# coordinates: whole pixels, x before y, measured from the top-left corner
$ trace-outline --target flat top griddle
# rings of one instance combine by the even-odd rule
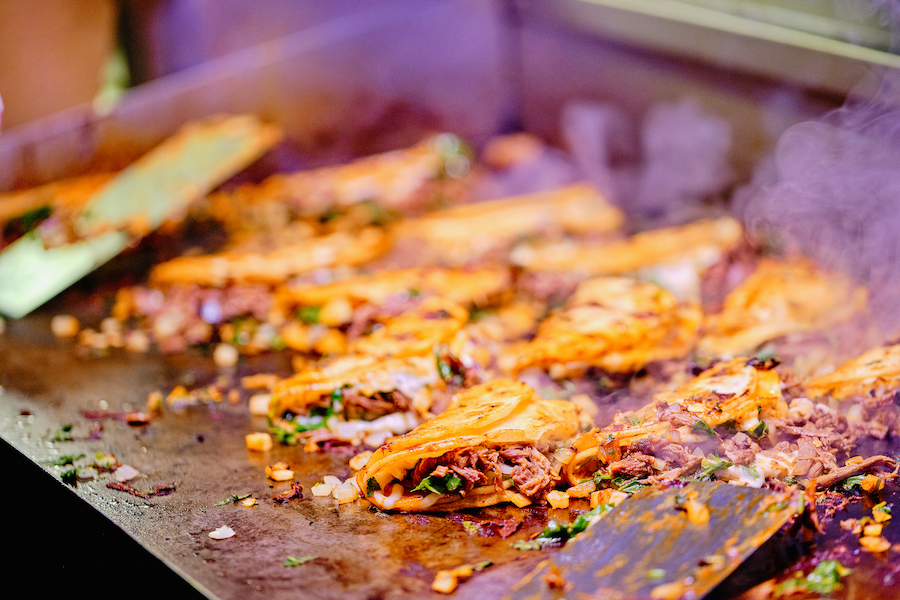
[[[130,354],[120,350],[101,357],[76,357],[74,343],[55,340],[49,333],[49,315],[44,314],[9,323],[7,333],[0,338],[0,438],[59,479],[62,469],[45,464],[65,456],[110,452],[142,474],[129,484],[146,493],[154,484],[178,483],[175,493],[145,499],[105,487],[114,479],[110,473],[71,486],[71,502],[86,501],[208,597],[241,598],[262,591],[269,598],[378,598],[443,597],[429,589],[437,570],[490,561],[495,564],[460,586],[455,598],[499,598],[543,557],[543,553],[516,551],[510,542],[530,536],[544,526],[547,509],[492,508],[467,516],[387,514],[369,510],[363,501],[339,506],[333,498],[314,498],[309,489],[325,475],[351,476],[347,462],[356,452],[352,450],[307,454],[300,447],[278,446],[266,454],[246,451],[244,434],[266,430],[266,419],[249,415],[246,393],[240,402],[188,407],[178,413],[166,406],[163,416],[137,428],[114,418],[103,418],[100,439],[88,439],[97,419],[85,417],[84,412],[143,410],[149,391],[168,390],[188,377],[209,381],[216,373],[211,359],[195,354],[173,356]],[[304,489],[304,498],[279,505],[272,498],[291,485],[268,480],[263,468],[280,460],[290,463]],[[523,517],[517,533],[508,539],[470,534],[462,524],[464,518],[482,519]],[[274,355],[254,361],[253,370],[286,368],[286,357]],[[220,501],[251,492],[260,504],[249,508],[231,502],[217,506]],[[235,530],[235,537],[217,542],[207,535],[224,524]],[[71,424],[74,441],[51,442],[60,425]],[[288,556],[313,556],[317,559],[291,569],[282,565]],[[15,482],[16,489],[26,489],[28,482]],[[51,549],[46,560],[55,560]]]
[[[486,600],[501,597],[554,549],[519,551],[511,545],[541,530],[549,517],[566,523],[587,506],[585,501],[572,502],[573,513],[542,508],[493,507],[465,514],[389,514],[368,509],[364,501],[338,506],[334,498],[313,498],[309,488],[329,473],[344,479],[352,474],[347,462],[356,452],[350,449],[308,454],[298,446],[277,446],[268,453],[248,452],[243,435],[267,429],[265,419],[249,415],[246,391],[238,403],[223,401],[176,411],[169,407],[148,425],[134,427],[114,417],[117,412],[144,409],[149,391],[168,390],[180,383],[199,385],[224,375],[233,379],[250,372],[290,372],[288,355],[275,354],[246,358],[235,372],[216,371],[211,359],[198,351],[178,355],[142,354],[113,351],[104,356],[78,356],[74,343],[57,340],[49,333],[52,308],[9,324],[0,341],[0,438],[57,479],[52,504],[31,497],[46,473],[28,474],[34,481],[6,481],[4,504],[18,510],[27,502],[33,518],[49,520],[36,535],[47,537],[28,546],[39,555],[35,574],[71,560],[80,551],[78,527],[64,521],[66,514],[82,514],[91,506],[113,523],[113,533],[124,532],[151,555],[132,552],[134,573],[123,577],[134,586],[119,592],[132,598],[141,596],[142,577],[155,572],[155,582],[170,578],[165,588],[181,598],[192,589],[210,598],[401,598],[446,597],[429,589],[437,570],[490,561],[493,565],[460,585],[454,598]],[[863,516],[863,503],[855,502],[831,521],[825,535],[778,534],[712,593],[712,597],[731,597],[791,566],[809,565],[809,557],[852,557],[854,570],[834,597],[885,598],[900,594],[889,582],[900,578],[900,563],[860,553],[838,526],[841,518]],[[60,481],[62,469],[45,464],[66,455],[91,454],[107,451],[142,474],[129,483],[143,492],[158,484],[177,483],[175,493],[145,499],[107,488],[111,473],[66,487]],[[263,468],[280,460],[290,463],[304,489],[304,498],[279,505],[272,499],[290,485],[268,481]],[[469,533],[462,521],[523,520],[510,538]],[[93,541],[109,551],[127,550],[127,538],[106,533]],[[233,538],[215,541],[207,533],[226,524],[236,532]],[[54,433],[64,424],[72,424],[73,441],[53,442]],[[250,509],[226,500],[251,493],[260,503]],[[86,418],[85,411],[109,411],[96,440],[96,414]],[[288,556],[317,558],[294,568],[283,566]],[[92,589],[103,577],[103,564],[86,576]],[[14,534],[29,540],[31,525],[18,523]],[[894,543],[900,542],[898,527],[888,527],[885,535]],[[76,590],[85,573],[64,586]],[[55,549],[68,536],[66,554]],[[152,571],[153,555],[165,564]],[[888,501],[900,500],[892,485]],[[183,584],[180,592],[171,588],[171,580]],[[879,446],[867,452],[889,451]]]

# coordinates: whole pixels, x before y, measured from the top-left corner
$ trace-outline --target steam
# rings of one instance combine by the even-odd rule
[[[662,103],[652,107],[639,127],[619,108],[608,104],[577,102],[568,105],[562,110],[561,131],[568,153],[519,136],[499,140],[484,153],[499,158],[490,179],[483,184],[479,194],[482,199],[493,198],[544,190],[581,180],[591,181],[614,202],[633,215],[655,218],[668,217],[685,222],[699,215],[687,215],[703,200],[721,193],[733,183],[733,173],[728,161],[732,142],[730,123],[716,116],[704,113],[693,100],[685,100],[675,103]]]
[[[830,267],[845,270],[869,285],[876,317],[894,333],[900,314],[900,203],[900,76],[883,77],[874,97],[867,100],[851,99],[841,108],[830,113],[819,121],[800,123],[789,128],[779,139],[774,154],[760,166],[751,185],[736,195],[735,208],[743,214],[748,229],[761,237],[773,237],[788,250],[797,250]]]
[[[639,131],[621,110],[608,105],[577,103],[565,108],[562,120],[563,135],[583,176],[594,183],[630,213],[653,217],[680,212],[691,205],[721,192],[733,181],[733,173],[728,161],[732,140],[730,124],[723,119],[703,112],[694,100],[686,99],[676,103],[660,103],[649,109]]]

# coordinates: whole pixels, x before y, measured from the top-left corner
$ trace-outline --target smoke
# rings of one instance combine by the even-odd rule
[[[779,139],[773,156],[761,163],[752,183],[735,196],[735,209],[742,213],[748,230],[763,239],[774,239],[787,250],[797,250],[830,267],[843,269],[871,287],[873,311],[881,324],[894,332],[900,315],[900,153],[900,77],[893,75],[883,77],[874,96],[864,100],[851,98],[843,107],[814,122],[805,122],[790,127]]]

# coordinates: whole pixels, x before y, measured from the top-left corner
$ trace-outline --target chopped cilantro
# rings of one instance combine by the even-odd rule
[[[644,420],[643,418],[634,416],[627,416],[625,417],[632,426],[638,426],[642,424]]]
[[[865,475],[857,475],[849,477],[843,481],[842,488],[849,491],[855,488],[861,487],[862,482],[865,478]]]
[[[768,425],[765,421],[761,421],[758,423],[747,432],[753,438],[758,440],[768,435],[769,431]]]
[[[621,491],[628,494],[636,493],[646,487],[646,484],[633,477],[626,475],[619,475],[611,479],[611,482]]]
[[[421,290],[417,288],[410,288],[408,291],[409,296],[412,298],[417,297],[421,295]]]
[[[472,565],[471,565],[473,569],[474,570],[479,572],[483,570],[488,567],[492,566],[494,564],[490,561],[485,561]]]
[[[442,477],[427,476],[412,490],[413,492],[420,491],[429,491],[434,493],[443,494],[457,490],[462,486],[462,479],[452,473],[448,473]]]
[[[495,311],[491,309],[484,309],[472,308],[469,312],[469,320],[474,322],[485,318],[495,313]]]
[[[798,574],[793,578],[786,580],[776,588],[776,595],[781,596],[804,590],[819,594],[829,594],[840,588],[840,579],[852,571],[835,560],[827,560],[819,563],[813,571],[804,578]]]
[[[702,480],[711,480],[715,479],[715,472],[724,469],[731,467],[733,464],[732,462],[721,458],[714,454],[712,454],[701,461],[701,469],[695,479]]]
[[[384,225],[388,223],[392,220],[391,214],[381,205],[374,200],[369,200],[364,202],[369,211],[370,222],[375,225]]]
[[[453,372],[449,365],[445,362],[437,352],[435,352],[436,366],[439,376],[446,381],[451,380],[453,376]]]
[[[76,456],[65,455],[55,460],[43,461],[40,463],[47,466],[65,466],[74,464],[75,461],[85,457],[84,453]]]
[[[18,220],[24,231],[29,231],[41,222],[50,217],[51,213],[51,206],[43,206],[32,210],[18,217]]]
[[[319,323],[321,308],[320,306],[303,306],[297,312],[297,318],[304,323],[309,324],[314,324]]]
[[[381,487],[377,480],[373,477],[367,478],[366,487],[366,497],[369,497],[373,495],[375,491],[381,490]]]
[[[72,433],[73,424],[65,424],[60,426],[51,439],[54,442],[71,441],[75,438]]]
[[[741,468],[750,476],[754,478],[759,478],[760,476],[758,471],[755,465],[741,465]]]
[[[708,423],[703,420],[698,419],[694,423],[691,430],[691,434],[703,434],[711,437],[716,435],[714,430]]]
[[[250,497],[253,493],[248,493],[241,495],[233,494],[229,497],[213,505],[216,506],[220,506],[225,505],[231,503],[236,503],[240,501]]]
[[[270,344],[271,349],[277,351],[284,350],[287,346],[283,339],[280,335],[276,333],[272,338]]]
[[[306,556],[300,557],[288,556],[286,560],[283,562],[283,566],[288,567],[295,567],[306,563],[316,559],[318,557],[312,556]]]
[[[465,520],[462,523],[465,530],[471,535],[477,535],[481,533],[481,528],[475,523],[471,521]]]
[[[74,483],[77,479],[77,469],[73,467],[66,470],[61,473],[61,478],[64,483],[70,484]]]
[[[274,436],[275,440],[283,444],[294,445],[298,442],[297,434],[327,427],[327,420],[340,410],[343,393],[340,387],[331,392],[328,405],[324,407],[314,407],[310,409],[310,416],[306,417],[296,416],[283,420],[287,427],[281,427],[269,419],[269,432]]]
[[[873,506],[872,511],[874,512],[881,512],[889,514],[891,513],[891,508],[887,506],[885,500]]]
[[[551,543],[551,540],[545,539],[535,539],[533,540],[519,540],[511,544],[514,549],[522,551],[539,550],[543,548],[546,544]]]
[[[324,224],[329,222],[340,216],[340,210],[336,207],[331,207],[319,215],[319,222]]]
[[[608,511],[615,507],[613,504],[601,504],[595,508],[578,516],[570,525],[563,525],[551,520],[546,527],[536,538],[547,540],[545,543],[564,543],[579,533],[583,532],[592,523],[592,518],[600,514]]]

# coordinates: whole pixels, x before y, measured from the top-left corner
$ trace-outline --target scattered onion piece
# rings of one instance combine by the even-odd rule
[[[866,550],[872,553],[878,553],[885,552],[889,549],[891,545],[889,541],[882,537],[868,536],[862,536],[859,540],[861,546]]]
[[[279,461],[278,463],[265,467],[265,474],[271,479],[275,481],[287,481],[293,479],[294,472],[289,469],[289,465],[283,461]]]
[[[266,432],[258,432],[245,435],[245,443],[248,450],[259,452],[266,452],[272,449],[273,445],[273,441],[271,435]]]
[[[209,532],[208,536],[213,539],[217,540],[221,540],[230,538],[234,536],[235,534],[234,530],[224,524],[223,526],[213,531]]]
[[[357,489],[349,483],[345,483],[338,486],[333,489],[333,494],[339,505],[355,501],[359,496]]]
[[[140,473],[136,469],[128,465],[122,465],[115,470],[114,475],[117,481],[122,482],[130,481],[136,477]]]
[[[311,491],[314,497],[324,497],[331,496],[334,488],[331,484],[323,483],[317,483],[312,486]]]
[[[552,508],[557,509],[564,509],[569,507],[569,496],[564,492],[554,490],[547,493],[547,500]]]
[[[367,463],[374,452],[367,450],[358,454],[349,460],[349,465],[353,470],[357,471],[363,468]]]
[[[249,408],[251,415],[258,416],[267,416],[271,398],[271,394],[255,394],[249,398]]]

